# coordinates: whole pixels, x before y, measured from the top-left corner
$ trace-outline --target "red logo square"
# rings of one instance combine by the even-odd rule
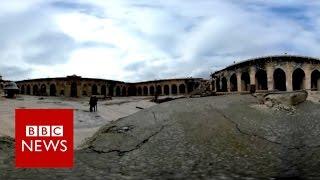
[[[73,168],[73,109],[16,109],[15,114],[15,137],[16,143],[15,148],[16,168]]]

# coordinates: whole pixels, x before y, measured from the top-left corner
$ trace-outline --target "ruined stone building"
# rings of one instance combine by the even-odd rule
[[[192,78],[170,79],[166,79],[133,83],[128,83],[120,81],[108,80],[104,79],[84,78],[80,76],[73,75],[73,76],[62,77],[56,78],[50,78],[32,79],[20,81],[16,82],[20,89],[20,94],[30,95],[53,96],[60,96],[79,97],[95,95],[114,96],[153,96],[156,92],[160,95],[181,95],[189,93],[199,86],[199,84],[202,79],[200,78]]]
[[[3,79],[1,75],[0,76],[0,95],[4,92],[4,88],[6,83],[10,81],[8,81]]]
[[[320,90],[320,60],[315,58],[300,56],[280,55],[278,56],[273,56],[261,57],[250,59],[237,63],[231,65],[223,69],[211,74],[211,86],[214,91],[219,92],[248,92],[252,86],[258,91],[272,91],[276,90],[281,91],[306,90]]]

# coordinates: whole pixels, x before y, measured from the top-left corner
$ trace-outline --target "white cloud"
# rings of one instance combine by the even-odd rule
[[[14,1],[1,6],[0,21],[0,39],[3,43],[0,47],[0,66],[9,65],[13,67],[18,64],[23,68],[17,70],[21,75],[14,75],[12,67],[10,73],[2,72],[7,78],[18,79],[61,76],[76,74],[87,77],[93,77],[129,81],[135,81],[192,76],[208,77],[210,72],[228,65],[233,62],[256,56],[288,53],[317,56],[320,42],[320,14],[317,10],[320,6],[320,2],[291,0],[281,1],[245,0],[241,1],[231,0],[204,0],[200,1],[190,0],[151,1],[147,0],[134,1],[130,0],[117,0],[41,1],[33,0],[20,4]],[[58,41],[51,43],[55,37],[60,37]]]

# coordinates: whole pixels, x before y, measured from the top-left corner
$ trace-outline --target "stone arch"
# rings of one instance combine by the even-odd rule
[[[162,89],[161,85],[157,85],[156,89],[156,93],[157,95],[161,95],[162,93]]]
[[[97,89],[98,89],[96,84],[93,84],[91,88],[91,92],[93,92],[90,94],[94,95],[98,95],[98,93]]]
[[[121,96],[121,90],[119,86],[117,86],[116,89],[116,96]]]
[[[107,94],[106,89],[106,85],[102,85],[101,88],[101,92],[100,90],[101,94],[101,95],[106,96]]]
[[[39,94],[39,90],[38,85],[34,84],[36,85],[33,85],[32,92],[33,90],[33,95],[38,95]]]
[[[78,92],[77,83],[76,82],[72,82],[71,85],[70,97],[77,97],[78,96]]]
[[[179,93],[181,94],[185,94],[186,92],[186,88],[185,84],[180,84],[179,87]]]
[[[268,90],[267,75],[266,71],[261,69],[257,71],[255,76],[256,82],[256,89],[259,90]]]
[[[230,91],[237,91],[237,86],[238,86],[236,74],[234,72],[233,74],[230,78]]]
[[[225,77],[224,76],[221,80],[222,87],[221,88],[222,93],[223,92],[227,92],[228,91],[227,86],[227,78]]]
[[[241,90],[244,91],[249,91],[250,81],[250,76],[248,72],[243,72],[241,75]]]
[[[142,87],[138,87],[138,96],[141,96],[142,94]]]
[[[47,94],[46,89],[46,85],[44,84],[43,83],[40,87],[40,95],[42,96],[46,96]]]
[[[169,85],[164,85],[164,93],[165,95],[169,95],[170,93],[169,89]]]
[[[56,96],[56,85],[55,84],[51,84],[50,87],[50,96]]]
[[[298,68],[294,70],[292,74],[292,86],[293,90],[300,90],[305,89],[305,72],[300,68]]]
[[[176,95],[178,93],[177,86],[176,84],[172,84],[171,87],[171,94]]]
[[[215,82],[216,86],[216,91],[218,92],[222,91],[221,90],[220,82],[221,84],[220,78],[216,78]]]
[[[127,96],[127,90],[125,86],[122,88],[122,96]]]
[[[280,68],[276,68],[273,74],[274,88],[274,90],[284,91],[288,90],[286,88],[286,75],[284,71]]]
[[[149,91],[147,86],[144,86],[143,89],[143,95],[148,96],[148,91]]]
[[[150,95],[154,95],[155,92],[154,87],[155,86],[150,86],[149,91],[150,89]]]
[[[188,82],[187,83],[187,89],[188,93],[189,93],[193,92],[195,84],[195,82],[194,81],[190,81]]]
[[[113,95],[114,97],[114,85],[109,85],[108,88],[108,95],[112,97]]]
[[[131,96],[136,96],[137,92],[137,90],[135,86],[130,86],[128,89],[128,95]]]
[[[28,84],[26,89],[26,93],[27,95],[31,95],[31,88],[30,84]]]
[[[320,72],[318,70],[314,70],[311,74],[311,89],[314,90],[319,91],[320,89]]]
[[[25,94],[25,85],[22,85],[20,89],[20,93],[23,94]]]

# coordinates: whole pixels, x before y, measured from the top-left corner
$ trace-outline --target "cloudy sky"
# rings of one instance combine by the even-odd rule
[[[291,54],[320,57],[320,1],[283,0],[117,0],[5,0],[0,3],[0,73],[5,79],[16,80],[63,76],[75,74],[86,77],[111,79],[132,82],[165,78],[190,77],[201,77],[208,78],[210,73],[226,66],[236,61],[258,56],[282,54],[286,53]]]

